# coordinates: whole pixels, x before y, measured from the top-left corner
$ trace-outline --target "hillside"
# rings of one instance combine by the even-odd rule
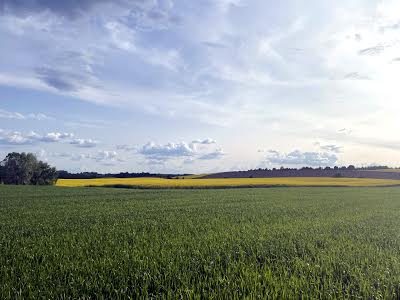
[[[388,172],[380,170],[360,170],[356,169],[352,170],[330,169],[283,169],[269,170],[260,169],[256,170],[240,171],[225,172],[209,174],[200,178],[204,179],[209,178],[263,178],[286,177],[333,177],[356,178],[365,178],[388,179],[400,179],[400,173],[396,172]]]

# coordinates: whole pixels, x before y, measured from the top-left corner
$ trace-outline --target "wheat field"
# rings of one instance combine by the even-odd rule
[[[400,241],[399,237],[400,219],[400,189],[396,187],[381,188],[355,187],[344,188],[323,187],[236,189],[134,189],[74,188],[0,185],[0,299],[400,299]]]

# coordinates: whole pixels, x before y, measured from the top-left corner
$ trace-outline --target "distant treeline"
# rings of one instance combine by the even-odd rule
[[[177,177],[190,175],[192,174],[163,174],[143,172],[137,173],[124,172],[116,173],[109,173],[103,174],[95,172],[70,173],[64,170],[60,170],[58,173],[58,179],[84,179],[107,178],[129,178],[150,177],[154,177],[170,179]]]
[[[274,168],[270,169],[266,168],[250,169],[244,172],[255,171],[279,171],[277,170],[286,171],[292,171],[313,170],[348,170],[352,171],[357,170],[372,170],[391,169],[387,166],[376,166],[358,167],[353,166],[355,165],[350,165],[348,166],[340,166],[328,167],[330,166],[324,167],[314,167],[316,168],[311,167],[291,168],[279,167],[281,168]]]
[[[382,172],[381,169],[386,170],[391,170],[386,166],[380,166],[357,168],[352,165],[340,167],[337,166],[333,167],[329,167],[321,168],[323,167],[314,168],[310,167],[296,168],[288,168],[280,167],[282,168],[264,169],[261,168],[244,171],[236,171],[216,173],[204,176],[203,178],[259,178],[294,177],[334,177],[338,178],[342,177],[347,178],[364,178],[387,179],[393,179],[400,180],[400,172]]]

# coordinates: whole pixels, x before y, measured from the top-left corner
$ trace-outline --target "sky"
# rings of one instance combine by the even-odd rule
[[[339,0],[335,1],[305,0],[260,1],[242,0],[201,0],[197,1],[153,0],[0,0],[0,160],[10,152],[33,152],[41,159],[61,169],[71,171],[122,172],[204,173],[257,168],[348,165],[364,166],[375,165],[400,166],[400,137],[398,133],[400,106],[399,92],[400,64],[400,2],[395,0]]]

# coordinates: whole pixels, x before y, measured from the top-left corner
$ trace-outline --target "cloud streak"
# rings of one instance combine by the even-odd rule
[[[20,120],[24,120],[31,119],[40,121],[47,120],[53,120],[53,118],[43,113],[34,113],[24,114],[17,112],[11,112],[0,108],[0,118],[11,119]]]

